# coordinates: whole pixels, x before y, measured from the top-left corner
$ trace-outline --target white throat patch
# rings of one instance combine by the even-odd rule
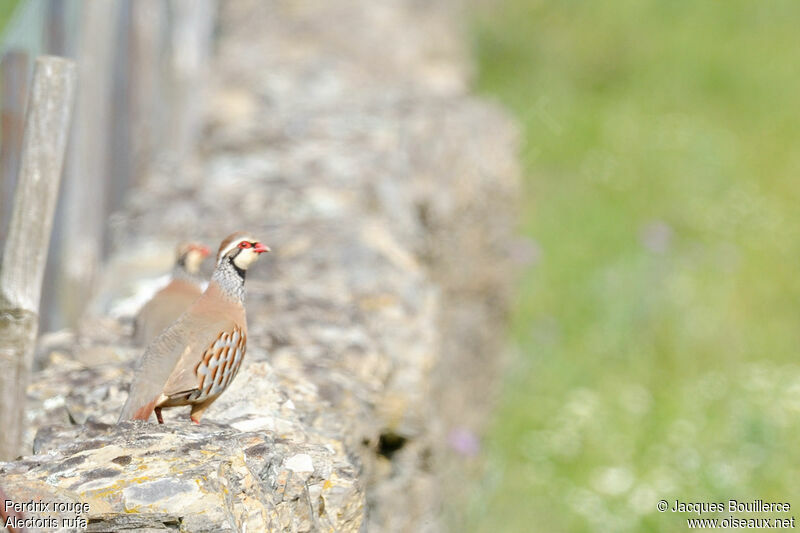
[[[253,248],[247,248],[239,250],[239,252],[233,260],[234,265],[240,269],[245,270],[254,262],[259,258],[259,254],[254,251],[253,252]]]
[[[204,261],[204,257],[199,251],[193,250],[187,253],[184,260],[185,270],[191,274],[195,274],[199,271],[201,263]]]

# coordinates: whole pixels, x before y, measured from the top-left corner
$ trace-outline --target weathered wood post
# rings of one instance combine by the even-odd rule
[[[5,243],[0,280],[0,393],[0,460],[10,460],[19,454],[25,423],[25,393],[35,345],[42,281],[69,129],[69,124],[76,83],[76,68],[73,62],[62,58],[45,56],[37,59],[27,109],[20,169],[8,238]]]
[[[64,0],[47,0],[45,10],[44,31],[43,36],[44,48],[47,53],[57,55],[66,55],[66,31],[65,24],[66,10]]]
[[[164,99],[165,85],[166,33],[167,6],[163,0],[129,0],[131,13],[129,73],[130,85],[130,116],[129,131],[133,181],[138,185],[144,184],[156,154],[165,136],[165,126],[169,121],[168,107]]]
[[[0,66],[2,80],[1,97],[2,127],[0,147],[0,242],[5,242],[13,203],[13,194],[18,173],[24,125],[25,101],[28,88],[28,54],[21,50],[11,50],[3,54]]]
[[[65,218],[63,197],[62,193],[57,203],[54,218],[54,223],[42,289],[41,310],[39,316],[39,327],[41,332],[53,331],[63,324],[58,303],[58,288],[60,266],[61,244],[63,240],[63,222]],[[69,46],[71,40],[67,33],[68,18],[70,11],[77,10],[80,6],[75,2],[70,2],[63,0],[46,0],[44,4],[44,19],[42,29],[41,41],[43,45],[43,54],[67,57],[71,57]],[[69,163],[66,158],[63,166],[68,167]]]
[[[131,0],[122,0],[115,23],[118,29],[115,36],[112,72],[110,130],[110,150],[109,173],[111,177],[108,181],[105,219],[121,206],[131,183],[132,169],[130,127],[131,120],[130,91],[131,86],[129,65],[131,56],[131,21],[132,9]],[[106,232],[107,249],[110,248],[110,232]]]
[[[73,131],[71,135],[70,151],[65,179],[63,240],[60,254],[61,278],[58,284],[59,307],[68,326],[75,326],[89,301],[102,257],[106,225],[106,191],[110,177],[108,172],[112,65],[117,2],[105,1],[94,1],[82,3],[80,39],[77,56],[79,80]]]
[[[167,126],[164,150],[172,162],[180,162],[188,155],[196,140],[202,120],[202,110],[205,99],[208,74],[208,65],[211,57],[214,23],[216,17],[217,7],[214,0],[171,0],[170,49],[170,80],[169,95],[170,121]]]
[[[128,0],[130,13],[129,60],[130,121],[129,128],[131,155],[132,179],[138,185],[144,184],[155,161],[177,164],[184,159],[193,145],[201,122],[208,66],[211,54],[217,7],[216,0]]]

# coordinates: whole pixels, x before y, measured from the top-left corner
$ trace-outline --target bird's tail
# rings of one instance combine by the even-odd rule
[[[147,421],[150,417],[155,407],[157,399],[154,399],[150,402],[144,405],[138,405],[129,397],[122,411],[118,420],[118,423],[128,420],[142,420]]]

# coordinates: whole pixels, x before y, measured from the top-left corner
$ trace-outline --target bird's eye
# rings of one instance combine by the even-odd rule
[[[241,248],[248,248],[252,247],[252,245],[251,243],[247,241],[244,241],[239,244],[240,249]]]

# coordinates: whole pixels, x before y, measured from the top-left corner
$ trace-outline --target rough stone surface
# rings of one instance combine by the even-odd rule
[[[58,502],[65,493],[89,504],[93,531],[122,529],[130,514],[145,514],[151,519],[156,516],[164,528],[175,522],[181,531],[304,531],[334,528],[346,531],[358,531],[363,513],[363,490],[357,478],[357,469],[334,444],[305,443],[283,438],[270,431],[240,431],[231,427],[212,424],[202,427],[185,424],[159,425],[134,422],[115,425],[89,423],[79,427],[48,427],[40,431],[34,446],[36,454],[4,468],[4,479],[13,490],[20,477],[47,487],[43,494]]]
[[[501,342],[512,269],[513,204],[517,188],[514,129],[499,110],[468,95],[469,68],[452,5],[411,0],[312,2],[242,0],[222,3],[213,95],[207,125],[197,157],[178,168],[156,170],[148,187],[134,192],[112,223],[118,248],[93,304],[94,314],[80,331],[47,335],[39,345],[39,369],[29,390],[30,456],[0,466],[0,484],[11,497],[90,503],[88,531],[439,531],[443,496],[457,484],[461,461],[446,437],[453,429],[480,433],[500,363]],[[182,409],[164,411],[166,425],[131,423],[114,426],[139,352],[128,342],[130,319],[149,279],[167,271],[175,242],[190,238],[213,243],[238,228],[255,233],[274,250],[253,267],[247,278],[248,354],[232,387],[207,411],[200,427],[191,425]]]

